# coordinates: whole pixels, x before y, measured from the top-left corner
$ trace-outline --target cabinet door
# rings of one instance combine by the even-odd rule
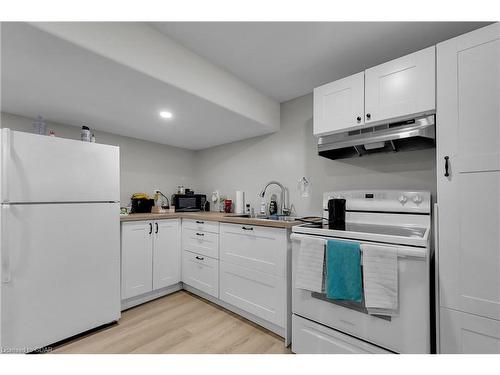
[[[146,293],[152,290],[152,257],[153,239],[152,235],[153,223],[149,222],[128,222],[122,224],[122,300]]]
[[[391,120],[397,121],[420,114],[435,112],[435,46],[428,48],[369,69],[365,71],[365,121],[368,124]]]
[[[440,301],[441,306],[500,320],[500,86],[500,27],[497,23],[439,44],[437,48],[438,55],[437,160],[437,180],[439,212],[439,267]],[[449,176],[445,176],[445,157],[449,158]]]
[[[153,289],[158,289],[178,283],[180,280],[181,254],[181,240],[180,219],[173,219],[171,220],[158,220],[153,223],[154,227],[153,266]]]
[[[500,321],[485,318],[470,314],[452,310],[441,308],[440,316],[441,320],[440,328],[441,330],[440,353],[447,354],[500,354]]]
[[[363,126],[364,122],[364,72],[356,74],[324,85],[314,89],[314,107],[313,132],[315,136],[325,135]]]
[[[220,261],[220,299],[254,315],[277,325],[281,327],[285,327],[286,284],[285,277],[277,276],[268,274],[237,265]]]

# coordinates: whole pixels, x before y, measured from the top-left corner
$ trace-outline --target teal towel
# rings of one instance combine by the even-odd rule
[[[362,283],[360,257],[360,244],[355,242],[351,242],[335,240],[328,240],[326,254],[326,292],[327,298],[338,300],[342,300],[362,302]]]

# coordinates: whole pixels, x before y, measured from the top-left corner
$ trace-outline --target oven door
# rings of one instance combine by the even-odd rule
[[[399,306],[399,314],[391,317],[381,317],[370,315],[358,306],[343,306],[325,298],[321,295],[306,290],[295,288],[295,270],[301,239],[305,237],[321,238],[326,240],[332,237],[308,235],[293,233],[292,237],[292,310],[294,314],[356,337],[382,347],[398,353],[430,353],[430,308],[429,253],[427,248],[422,248],[393,245],[398,252]],[[360,243],[368,243],[367,240]]]

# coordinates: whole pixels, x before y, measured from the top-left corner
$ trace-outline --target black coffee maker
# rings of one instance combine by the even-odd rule
[[[346,199],[337,198],[328,200],[328,225],[329,229],[345,230],[346,203]]]

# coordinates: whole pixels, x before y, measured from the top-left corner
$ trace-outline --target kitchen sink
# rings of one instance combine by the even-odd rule
[[[295,216],[275,215],[257,215],[253,217],[249,214],[236,214],[230,216],[233,217],[249,218],[254,219],[265,220],[284,221],[295,221],[297,218]]]

